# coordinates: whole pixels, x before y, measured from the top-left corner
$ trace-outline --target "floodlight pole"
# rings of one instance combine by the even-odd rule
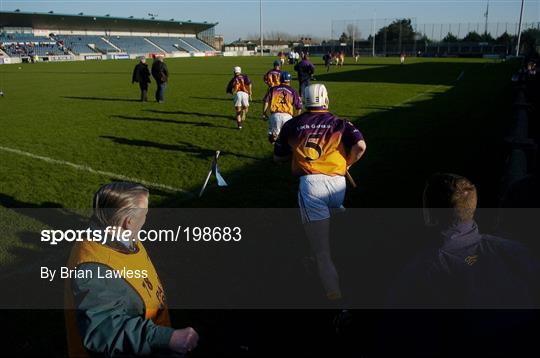
[[[485,29],[484,34],[486,35],[488,34],[488,30],[489,12],[489,0],[487,2],[487,6],[485,14],[484,13],[485,19]]]
[[[352,36],[351,34],[352,40],[352,54],[351,54],[353,58],[355,55],[355,35],[356,25],[353,25],[352,32]]]
[[[372,57],[375,57],[375,35],[376,37],[375,30],[375,19],[376,13],[374,12],[372,23]]]
[[[516,51],[516,56],[519,56],[520,52],[520,47],[522,28],[522,21],[524,9],[524,0],[522,0],[521,5],[520,15],[519,24],[518,35]]]
[[[263,46],[264,42],[263,37],[263,15],[262,4],[262,0],[260,0],[260,46],[261,58],[263,55]]]

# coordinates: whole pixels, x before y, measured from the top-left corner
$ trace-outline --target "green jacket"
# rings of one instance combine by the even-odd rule
[[[151,319],[145,319],[145,310],[144,303],[135,290],[125,280],[116,278],[96,278],[98,274],[98,268],[102,273],[108,268],[104,265],[93,263],[83,263],[77,269],[92,271],[92,278],[75,278],[71,280],[71,290],[73,294],[76,310],[76,320],[83,346],[88,352],[110,356],[127,355],[144,355],[160,353],[167,354],[169,341],[174,330],[173,328],[156,325]]]

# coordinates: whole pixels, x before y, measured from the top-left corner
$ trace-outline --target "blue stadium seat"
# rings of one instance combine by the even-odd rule
[[[131,54],[143,54],[159,52],[159,48],[146,41],[144,37],[123,37],[116,36],[107,38],[108,41],[112,43],[119,48],[124,52]]]
[[[63,42],[64,46],[68,49],[76,54],[93,53],[95,52],[90,45],[93,44],[98,52],[107,53],[113,53],[118,52],[118,50],[103,40],[101,36],[79,35],[59,35],[54,37],[57,39],[55,40]]]
[[[190,52],[190,49],[185,49],[187,48],[182,47],[181,41],[177,38],[173,37],[146,37],[151,41],[162,49],[169,53],[178,52]]]
[[[38,56],[61,55],[65,54],[65,51],[57,44],[55,40],[45,36],[35,36],[31,34],[10,34],[2,33],[0,36],[0,44],[2,44],[2,49],[11,57],[19,57]]]
[[[181,39],[199,51],[205,52],[210,51],[216,51],[216,50],[207,44],[200,40],[194,37],[183,37]]]

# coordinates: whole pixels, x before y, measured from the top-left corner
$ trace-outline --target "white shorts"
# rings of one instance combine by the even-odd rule
[[[235,93],[233,99],[235,108],[236,107],[249,107],[249,97],[248,93],[240,91]]]
[[[330,218],[330,209],[336,209],[341,207],[344,200],[346,189],[346,180],[344,176],[330,176],[322,174],[313,174],[300,177],[300,182],[298,196],[298,200],[303,223],[324,220]]]
[[[290,119],[293,117],[290,114],[286,113],[272,113],[270,117],[270,125],[268,133],[270,135],[274,135],[277,137],[279,134],[283,125]]]

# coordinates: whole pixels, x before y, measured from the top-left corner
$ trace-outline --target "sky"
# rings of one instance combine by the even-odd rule
[[[263,23],[265,32],[277,31],[297,35],[308,35],[321,38],[328,38],[340,28],[335,20],[361,19],[361,33],[369,32],[371,19],[376,18],[380,24],[384,18],[413,18],[417,24],[481,23],[485,21],[484,15],[488,0],[351,0],[263,0]],[[157,18],[166,19],[218,22],[216,33],[224,35],[227,42],[259,33],[259,0],[77,0],[55,0],[51,1],[31,0],[22,1],[0,0],[0,10],[5,11],[47,12],[52,10],[56,13],[99,15],[111,14],[111,16],[149,18],[148,13],[155,14]],[[518,23],[521,0],[490,0],[489,22]],[[525,0],[524,22],[540,22],[540,0]]]

